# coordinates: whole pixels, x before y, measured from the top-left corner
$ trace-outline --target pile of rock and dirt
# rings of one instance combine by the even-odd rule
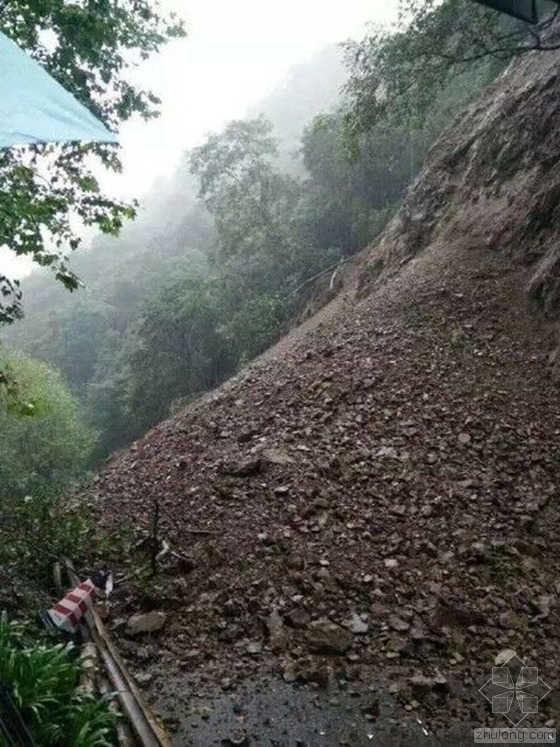
[[[220,389],[153,430],[126,453],[112,459],[84,498],[95,506],[105,532],[117,539],[127,525],[136,540],[151,533],[156,501],[159,512],[158,533],[170,546],[153,580],[135,574],[137,551],[113,555],[128,580],[120,585],[109,625],[119,634],[121,650],[143,676],[151,696],[177,722],[179,744],[207,744],[189,722],[193,700],[207,692],[233,693],[270,675],[286,683],[304,683],[337,697],[361,696],[358,720],[349,715],[348,735],[308,744],[370,744],[381,703],[388,696],[400,711],[390,719],[423,724],[416,738],[458,724],[505,724],[478,692],[506,651],[517,651],[553,688],[560,659],[560,518],[558,505],[560,409],[555,367],[555,318],[559,283],[557,253],[560,210],[559,53],[524,58],[505,74],[436,146],[402,209],[363,270],[359,282]],[[552,693],[524,724],[555,724],[559,702]],[[151,612],[159,631],[131,636],[129,616]],[[259,743],[296,744],[291,731],[284,741]]]

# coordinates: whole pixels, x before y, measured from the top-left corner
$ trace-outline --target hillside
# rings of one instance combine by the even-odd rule
[[[163,511],[161,535],[189,557],[148,582],[124,585],[112,623],[125,654],[146,677],[148,694],[175,723],[178,744],[213,744],[204,722],[192,729],[194,694],[211,697],[211,707],[224,710],[224,696],[250,734],[267,714],[246,716],[242,683],[270,676],[330,686],[329,697],[349,691],[357,695],[343,725],[332,719],[325,739],[305,733],[309,744],[396,744],[418,717],[432,734],[453,726],[502,725],[503,717],[491,715],[477,689],[487,680],[499,652],[515,649],[554,687],[558,665],[559,519],[558,510],[560,405],[555,377],[555,325],[558,303],[559,107],[559,53],[529,56],[511,68],[459,118],[431,152],[399,215],[355,272],[359,277],[330,305],[219,390],[155,429],[106,466],[87,496],[106,530],[118,534],[124,523],[149,531],[155,500]],[[163,631],[138,644],[126,638],[126,615],[156,609],[168,613]],[[558,701],[552,694],[523,725],[554,723]],[[279,744],[296,742],[296,728]],[[177,708],[177,692],[186,709]]]

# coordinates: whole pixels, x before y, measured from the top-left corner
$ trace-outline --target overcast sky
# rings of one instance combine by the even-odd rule
[[[363,35],[368,21],[385,22],[393,16],[397,0],[344,0],[338,3],[319,0],[283,0],[273,3],[262,0],[163,0],[162,6],[179,14],[186,22],[188,35],[186,39],[171,44],[159,57],[148,62],[136,75],[146,85],[152,88],[163,100],[162,117],[152,123],[130,122],[123,128],[122,139],[125,174],[115,186],[123,196],[137,195],[148,188],[156,175],[170,172],[184,149],[199,143],[207,131],[218,129],[230,119],[243,116],[248,105],[262,98],[275,87],[291,66],[308,58],[327,44]]]
[[[112,195],[126,197],[141,197],[158,175],[171,173],[182,152],[187,148],[200,143],[206,133],[220,128],[229,120],[243,116],[249,105],[260,100],[280,82],[290,67],[307,59],[327,44],[363,36],[368,22],[384,23],[394,17],[397,0],[342,0],[336,3],[325,0],[283,0],[273,3],[262,0],[161,0],[163,9],[174,11],[185,20],[188,34],[186,39],[173,42],[133,73],[135,79],[162,97],[162,117],[151,122],[131,121],[123,126],[121,136],[124,171],[122,175],[103,177],[103,184]],[[12,273],[14,266],[7,253],[0,251],[0,272]]]

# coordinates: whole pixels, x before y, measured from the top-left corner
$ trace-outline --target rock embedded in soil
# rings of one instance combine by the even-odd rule
[[[399,632],[403,632],[409,630],[410,624],[395,615],[391,615],[389,618],[389,623],[390,627]]]
[[[302,629],[306,628],[310,621],[310,615],[303,607],[297,607],[284,615],[284,618],[287,624],[292,627],[298,629]]]
[[[352,633],[356,635],[363,635],[367,633],[369,629],[369,623],[363,617],[358,614],[354,612],[349,620],[345,622],[345,627]]]
[[[352,633],[340,626],[326,619],[322,619],[311,622],[308,627],[307,636],[307,641],[310,649],[315,653],[334,654],[342,654],[346,653],[353,643],[353,637]]]
[[[146,685],[153,681],[153,675],[149,672],[141,672],[137,674],[136,673],[135,678],[136,682],[141,685]]]
[[[282,618],[276,608],[274,608],[266,620],[266,626],[269,637],[269,644],[272,650],[278,652],[283,650],[286,648],[288,636],[283,624]]]

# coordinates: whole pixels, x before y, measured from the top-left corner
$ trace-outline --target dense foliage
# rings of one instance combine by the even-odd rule
[[[96,435],[86,423],[83,410],[58,373],[49,366],[20,353],[10,353],[0,346],[0,368],[6,375],[7,386],[0,386],[0,514],[0,566],[5,570],[15,567],[24,572],[47,574],[53,556],[70,551],[81,539],[83,520],[69,514],[63,517],[65,507],[59,504],[59,498],[74,488],[83,477],[96,441]]]
[[[0,409],[0,505],[5,506],[8,501],[67,491],[83,472],[94,444],[94,434],[84,423],[83,413],[75,399],[69,392],[58,373],[44,363],[33,360],[20,353],[8,355],[4,349],[0,348],[0,369],[9,371],[16,388],[15,396],[9,397],[0,391],[3,405]]]
[[[159,102],[155,96],[130,82],[126,75],[130,68],[156,51],[170,38],[183,35],[183,26],[172,17],[168,18],[159,12],[158,4],[147,0],[91,0],[86,3],[69,3],[64,0],[43,0],[31,3],[26,0],[11,0],[0,4],[0,30],[30,53],[68,90],[112,130],[135,114],[147,119],[157,115]],[[80,223],[95,226],[104,233],[117,234],[125,219],[134,216],[134,207],[102,194],[92,166],[96,162],[113,171],[121,170],[117,149],[114,145],[69,143],[61,145],[43,145],[6,149],[0,151],[0,246],[6,246],[20,256],[27,255],[40,265],[51,267],[57,277],[69,290],[78,287],[78,278],[65,261],[65,255],[81,243],[75,226]],[[0,274],[0,323],[11,322],[21,315],[21,294],[18,283]]]
[[[21,714],[35,744],[47,747],[110,747],[117,743],[116,726],[118,716],[111,711],[107,700],[98,700],[88,691],[80,687],[79,679],[82,667],[73,646],[38,640],[37,631],[30,631],[19,623],[9,621],[4,613],[0,613],[0,682],[8,691]],[[0,730],[0,746],[14,744],[5,740]],[[0,701],[0,718],[6,717]]]
[[[0,348],[0,370],[6,372],[9,388],[0,385],[0,567],[4,573],[43,579],[49,577],[53,561],[65,554],[78,555],[88,527],[80,511],[71,511],[64,497],[82,480],[95,443],[95,434],[87,425],[82,408],[68,390],[60,375],[49,366],[19,353],[9,355],[4,348]]]

